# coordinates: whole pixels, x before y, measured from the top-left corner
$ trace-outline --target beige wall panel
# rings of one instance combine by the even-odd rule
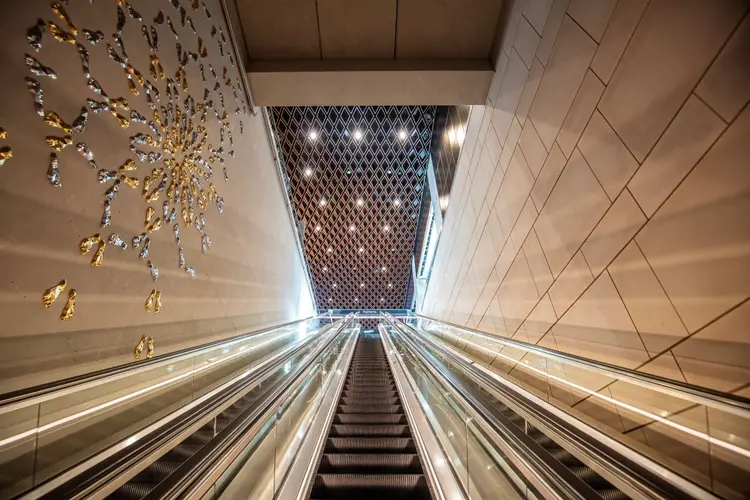
[[[502,2],[495,0],[442,0],[438,2],[431,0],[401,0],[398,2],[396,44],[396,57],[401,59],[438,57],[443,58],[488,58],[493,40]]]
[[[390,59],[394,58],[397,0],[372,0],[365,2],[345,0],[317,0],[322,55],[324,59],[358,58],[362,59],[383,58]]]
[[[236,0],[249,55],[250,60],[293,59],[321,59],[320,38],[315,0]]]

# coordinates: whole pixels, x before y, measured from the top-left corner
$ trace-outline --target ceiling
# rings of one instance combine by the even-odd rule
[[[377,0],[362,1],[341,0],[235,0],[249,61],[288,60],[365,59],[489,59],[503,2],[496,0]]]
[[[435,119],[435,106],[356,106],[352,107],[271,107],[274,133],[287,179],[290,200],[303,229],[303,244],[319,309],[396,309],[405,307],[414,245]]]

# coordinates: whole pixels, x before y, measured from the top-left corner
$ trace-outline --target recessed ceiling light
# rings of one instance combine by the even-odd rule
[[[328,247],[327,252],[330,253],[331,253],[333,249],[331,248],[333,247]]]
[[[386,272],[387,270],[386,266],[384,266],[381,268],[382,272]]]
[[[385,225],[383,228],[384,232],[388,232],[390,229],[389,225]]]
[[[355,302],[359,302],[357,301],[360,299],[356,298],[354,300]]]
[[[388,283],[388,288],[392,288],[393,284],[392,286],[392,283]]]
[[[393,203],[394,203],[395,206],[400,206],[401,202],[399,198],[395,199]]]
[[[315,230],[316,232],[320,232],[322,229],[322,227],[318,224],[317,226],[316,224]]]
[[[323,267],[323,272],[327,272],[328,271],[328,267],[326,266]]]
[[[330,296],[328,300],[329,303],[332,302],[332,298]]]
[[[363,138],[363,134],[358,128],[356,131],[355,129],[353,136],[355,140],[360,140]]]
[[[407,138],[407,133],[406,131],[402,129],[399,133],[399,135],[398,133],[399,139],[404,140]]]
[[[335,283],[332,284],[333,288],[336,288],[337,286],[337,284]]]
[[[384,302],[384,298],[381,297],[380,300],[380,302]]]
[[[304,170],[304,174],[307,178],[308,177],[312,176],[313,172],[312,168],[308,167],[307,166]]]
[[[363,284],[362,282],[360,285],[360,288],[364,288],[365,286],[364,282]]]
[[[318,137],[318,135],[316,131],[311,129],[308,135],[309,139],[313,141],[317,139]]]
[[[355,225],[351,224],[349,228],[350,232],[354,232],[356,229]]]
[[[364,251],[364,247],[360,247],[359,249],[359,253],[363,253]]]
[[[327,202],[326,199],[322,198],[319,203],[321,207],[322,206],[326,206]]]
[[[356,203],[358,207],[362,207],[364,204],[364,202],[362,198],[358,198],[356,202]]]

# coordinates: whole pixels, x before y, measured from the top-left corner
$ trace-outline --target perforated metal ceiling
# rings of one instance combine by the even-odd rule
[[[409,107],[290,107],[272,108],[272,122],[288,182],[289,195],[297,217],[304,225],[304,247],[319,308],[379,309],[404,307],[413,249],[434,124],[435,107]]]

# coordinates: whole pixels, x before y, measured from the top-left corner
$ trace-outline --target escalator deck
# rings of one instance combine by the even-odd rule
[[[310,499],[353,499],[362,500],[387,498],[391,500],[400,499],[431,499],[430,493],[407,421],[380,338],[376,335],[362,333],[359,338],[324,449],[311,493]]]

